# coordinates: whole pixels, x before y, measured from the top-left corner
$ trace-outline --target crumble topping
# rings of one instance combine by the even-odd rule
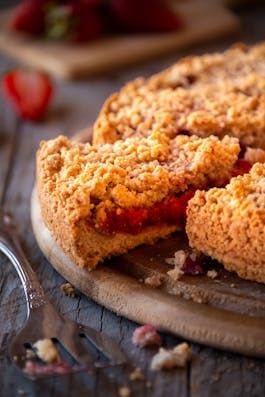
[[[187,362],[191,360],[191,352],[188,344],[185,342],[176,346],[170,350],[160,347],[159,351],[153,358],[151,364],[151,369],[155,370],[166,369],[170,369],[176,367],[184,367]]]
[[[114,142],[118,139],[125,139],[132,136],[148,136],[155,128],[171,137],[183,132],[199,135],[205,137],[212,134],[222,137],[227,134],[238,137],[243,144],[248,146],[265,148],[265,141],[264,137],[265,127],[264,113],[265,107],[265,71],[264,67],[265,53],[265,42],[252,47],[240,46],[234,47],[222,53],[215,53],[189,57],[181,60],[171,67],[146,80],[139,78],[123,87],[120,92],[111,96],[104,105],[94,126],[94,143]]]
[[[95,224],[103,221],[106,217],[106,213],[114,209],[139,208],[148,208],[161,201],[168,196],[185,191],[189,186],[198,187],[206,185],[210,181],[214,181],[218,185],[228,179],[239,152],[239,145],[237,139],[226,136],[221,142],[214,136],[205,139],[180,135],[171,140],[163,134],[156,132],[146,139],[138,137],[101,146],[94,146],[72,142],[65,137],[61,136],[53,140],[41,143],[41,147],[37,155],[39,179],[42,185],[43,192],[52,198],[52,204],[55,211],[59,207],[64,209],[66,218],[73,222],[86,217],[95,219]]]

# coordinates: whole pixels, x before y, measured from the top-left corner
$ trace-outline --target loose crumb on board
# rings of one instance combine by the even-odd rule
[[[179,266],[175,266],[175,268],[167,272],[168,276],[169,275],[172,280],[176,281],[180,279],[184,274],[184,273],[180,268]]]
[[[122,397],[130,397],[131,395],[131,391],[126,385],[125,387],[121,387],[119,390],[119,396]]]
[[[215,279],[218,275],[217,271],[213,269],[212,270],[208,270],[207,273],[207,277],[212,278],[210,279]]]
[[[139,381],[144,380],[144,376],[142,372],[141,368],[138,367],[134,369],[135,370],[130,373],[130,380],[135,381]]]
[[[185,342],[176,346],[172,349],[166,349],[162,347],[160,348],[158,353],[153,357],[151,364],[151,369],[153,370],[170,369],[176,367],[184,367],[187,362],[191,360],[191,351],[188,344]]]
[[[76,295],[74,287],[68,282],[63,284],[62,284],[60,288],[63,293],[67,296],[74,298]]]
[[[161,276],[159,275],[155,275],[148,277],[144,279],[144,282],[145,284],[155,288],[159,288],[162,284]]]

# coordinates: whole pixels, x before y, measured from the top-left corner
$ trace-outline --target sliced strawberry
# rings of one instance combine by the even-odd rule
[[[163,0],[111,0],[110,11],[114,24],[123,30],[138,32],[140,31],[145,32],[151,32],[172,31],[181,28],[183,24],[181,18],[174,12],[169,7]]]
[[[39,120],[46,110],[49,104],[53,91],[53,87],[49,78],[46,74],[36,71],[31,71],[19,70],[17,69],[6,74],[2,82],[3,90],[6,97],[21,117],[25,119],[34,120]]]
[[[31,34],[36,35],[40,35],[44,33],[45,29],[45,16],[44,7],[47,0],[26,0],[18,6],[15,11],[9,22],[10,29],[18,31],[22,31]]]

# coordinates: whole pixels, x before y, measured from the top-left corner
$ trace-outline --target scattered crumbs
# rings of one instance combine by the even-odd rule
[[[207,277],[212,278],[210,279],[215,279],[218,275],[217,271],[213,269],[212,270],[208,270],[207,273]]]
[[[27,348],[26,351],[26,359],[31,360],[35,359],[36,358],[36,354],[31,348]]]
[[[191,297],[192,301],[200,304],[203,303],[203,300],[201,296],[194,294],[192,294]]]
[[[219,373],[213,373],[212,375],[211,373],[210,379],[211,383],[218,382],[220,380],[221,376],[221,374]]]
[[[129,397],[131,396],[131,392],[129,388],[127,387],[122,387],[119,389],[119,393],[120,397]]]
[[[141,283],[143,283],[145,281],[141,278],[140,278],[137,280]]]
[[[152,257],[151,256],[150,261],[153,262],[154,258]]]
[[[144,282],[145,284],[150,286],[156,288],[160,287],[162,284],[161,276],[159,275],[154,275],[149,277],[148,277],[144,279]]]
[[[166,273],[175,281],[179,280],[183,275],[200,275],[204,273],[202,261],[201,256],[197,251],[193,250],[179,250],[174,253],[174,257],[165,259],[165,262],[170,265],[174,265],[174,268]]]
[[[181,267],[176,266],[175,268],[167,272],[167,273],[170,277],[171,278],[175,281],[179,280],[183,275],[185,273],[179,268]]]
[[[28,393],[26,391],[22,389],[18,389],[17,391],[18,395],[22,395],[20,396],[25,395]]]
[[[179,250],[174,253],[174,257],[172,258],[167,258],[165,259],[166,263],[171,264],[169,265],[179,266],[183,266],[188,255],[188,253],[183,250]]]
[[[157,345],[161,345],[161,338],[157,331],[155,327],[151,325],[142,325],[144,326],[137,327],[134,331],[132,338],[132,340],[133,344],[141,348],[146,346]]]
[[[151,364],[151,369],[154,370],[166,369],[170,369],[174,367],[184,367],[187,362],[191,360],[191,351],[188,344],[185,342],[176,346],[172,349],[168,350],[161,347],[158,352],[153,358]]]
[[[67,296],[74,298],[76,295],[74,287],[68,282],[64,284],[62,284],[60,288],[63,293]]]
[[[38,357],[42,360],[47,363],[55,363],[60,361],[60,357],[58,351],[55,346],[51,339],[48,338],[44,338],[46,339],[38,340],[33,346],[33,348],[36,349],[36,353]]]
[[[233,283],[231,283],[230,286],[231,288],[235,288],[237,286]]]
[[[144,378],[141,368],[138,367],[134,369],[135,370],[130,373],[130,380],[135,381],[145,380],[144,379]]]

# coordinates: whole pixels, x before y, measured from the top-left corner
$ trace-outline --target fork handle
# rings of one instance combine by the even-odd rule
[[[43,305],[49,302],[37,278],[37,277],[28,261],[25,256],[20,245],[19,241],[13,226],[11,223],[11,219],[8,215],[4,217],[0,226],[0,250],[8,257],[15,268],[19,276],[23,286],[24,292],[26,297],[27,305],[28,316],[31,309],[38,309]]]

